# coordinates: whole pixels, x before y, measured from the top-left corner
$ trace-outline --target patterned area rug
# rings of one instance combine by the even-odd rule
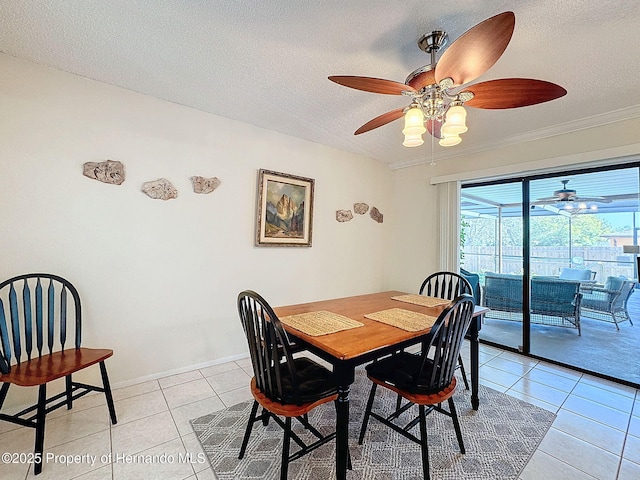
[[[467,454],[460,454],[451,419],[434,411],[427,417],[431,478],[453,480],[469,479],[486,480],[490,479],[511,480],[517,478],[555,419],[555,414],[480,385],[480,410],[471,410],[470,393],[460,386],[454,398],[460,419]],[[219,480],[258,479],[273,480],[279,478],[281,449],[283,432],[272,420],[266,428],[260,423],[255,424],[244,460],[237,458],[252,403],[249,401],[191,420],[192,426]],[[423,478],[419,446],[371,418],[362,447],[357,440],[368,394],[371,385],[363,370],[359,369],[350,394],[350,451],[354,470],[347,473],[350,480],[410,480]],[[293,480],[323,480],[335,478],[335,442],[330,442],[305,456],[290,463],[288,479]],[[323,433],[329,433],[335,429],[335,413],[333,402],[316,408],[310,414],[310,422]],[[396,395],[383,388],[378,388],[373,411],[391,412],[395,403]],[[295,431],[306,441],[312,438],[295,419]],[[298,446],[292,441],[291,452]],[[412,412],[405,414],[408,423]],[[420,434],[416,426],[414,433]]]

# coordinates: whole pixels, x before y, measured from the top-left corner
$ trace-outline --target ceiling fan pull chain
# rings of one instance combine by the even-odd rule
[[[435,166],[436,164],[434,158],[434,146],[435,136],[431,134],[431,160],[430,164],[431,166]],[[434,129],[434,118],[430,118],[431,124],[431,130],[433,133]]]

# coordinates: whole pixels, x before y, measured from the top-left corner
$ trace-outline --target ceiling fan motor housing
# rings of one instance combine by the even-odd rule
[[[437,52],[441,48],[446,45],[448,40],[448,36],[446,32],[442,31],[433,31],[429,34],[423,35],[418,41],[418,45],[420,49],[427,53]]]
[[[567,184],[570,180],[563,180],[561,183],[563,184],[563,188],[559,190],[554,191],[554,196],[558,197],[559,201],[567,201],[576,196],[576,190],[567,188]]]

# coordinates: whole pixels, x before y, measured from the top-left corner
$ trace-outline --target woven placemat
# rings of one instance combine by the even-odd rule
[[[431,327],[438,318],[417,312],[396,308],[385,310],[365,315],[365,317],[383,323],[408,331],[414,332],[424,330]]]
[[[390,297],[394,300],[397,300],[402,302],[414,304],[422,306],[431,307],[446,305],[452,303],[448,300],[436,297],[426,296],[415,294],[407,294],[405,295],[396,296]]]
[[[363,326],[364,324],[339,314],[328,311],[317,311],[287,316],[280,318],[281,322],[310,336],[319,336],[333,333]]]

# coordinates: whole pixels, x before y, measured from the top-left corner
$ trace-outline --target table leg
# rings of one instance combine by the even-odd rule
[[[470,338],[471,373],[471,402],[473,410],[478,410],[479,406],[479,337],[479,330],[481,322],[481,316],[474,318],[470,330],[469,328]]]
[[[337,363],[339,364],[334,365],[334,372],[338,386],[338,397],[336,401],[336,480],[346,480],[346,476],[349,452],[348,438],[349,434],[349,400],[350,386],[353,382],[355,378],[355,365]]]
[[[336,404],[336,412],[337,416],[336,421],[336,480],[346,480],[346,476],[348,459],[348,435],[349,413],[349,385],[344,386],[340,386],[338,390],[338,398]]]

